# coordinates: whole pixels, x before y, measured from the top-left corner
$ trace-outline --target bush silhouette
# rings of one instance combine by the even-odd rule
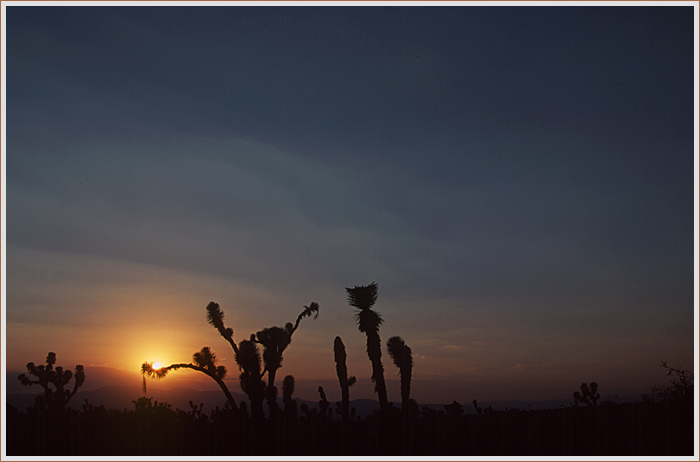
[[[662,361],[660,366],[667,370],[667,375],[671,377],[671,384],[664,386],[655,385],[650,392],[642,395],[642,399],[646,402],[654,402],[658,403],[665,402],[683,404],[692,404],[694,396],[694,377],[691,371],[681,368],[676,368],[669,366],[666,361]]]

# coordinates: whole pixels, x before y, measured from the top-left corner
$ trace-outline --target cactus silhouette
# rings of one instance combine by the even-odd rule
[[[332,412],[329,401],[328,401],[322,386],[318,386],[318,391],[320,396],[319,405],[319,413],[323,421],[324,420],[331,420]]]
[[[372,365],[372,374],[371,379],[375,384],[375,390],[378,394],[381,413],[386,414],[389,410],[383,366],[381,360],[381,341],[379,333],[379,328],[383,320],[379,314],[371,309],[377,299],[378,286],[374,282],[367,286],[356,286],[353,288],[346,288],[349,304],[359,309],[355,316],[359,331],[365,333],[367,338],[367,345],[366,349],[368,357]]]
[[[285,420],[290,421],[296,421],[297,409],[296,401],[292,398],[294,392],[295,386],[295,380],[292,375],[288,375],[284,377],[282,388],[283,392],[283,396],[284,410]]]
[[[212,301],[206,306],[207,314],[207,321],[217,329],[222,337],[230,344],[235,353],[239,352],[237,346],[233,339],[234,330],[231,328],[227,328],[224,324],[224,313],[219,304]]]
[[[220,334],[231,346],[235,354],[237,364],[241,369],[241,386],[243,390],[251,399],[251,415],[257,414],[258,400],[267,395],[268,404],[272,413],[276,410],[276,399],[277,393],[275,387],[276,372],[282,365],[283,353],[291,342],[292,336],[299,326],[302,319],[314,315],[314,319],[318,318],[319,308],[318,303],[314,302],[304,308],[297,318],[294,324],[288,323],[282,328],[275,326],[263,329],[252,335],[249,340],[243,341],[238,346],[233,339],[234,330],[224,324],[224,313],[219,304],[212,301],[206,306],[208,323],[215,327]],[[257,343],[263,346],[262,360],[265,368],[261,371],[260,360],[260,354],[255,344]],[[268,385],[260,390],[262,379],[266,372],[268,376]],[[247,342],[245,352],[240,352],[243,342]]]
[[[401,385],[402,407],[405,411],[408,408],[410,399],[410,390],[413,361],[411,348],[406,345],[403,339],[399,336],[393,336],[387,342],[387,349],[389,355],[398,369],[401,379]]]
[[[591,382],[590,386],[586,383],[582,383],[579,391],[574,392],[573,396],[576,402],[584,403],[589,406],[596,406],[598,400],[600,396],[598,392],[598,384],[595,382]]]
[[[276,406],[276,395],[275,386],[276,372],[282,365],[283,353],[291,342],[292,336],[299,326],[301,320],[305,317],[313,315],[315,320],[318,316],[319,310],[319,303],[313,302],[308,306],[304,306],[304,310],[299,314],[294,325],[287,323],[284,328],[275,326],[260,330],[250,339],[263,346],[263,350],[262,357],[265,368],[263,374],[267,371],[268,377],[268,383],[266,393],[268,397],[268,405],[272,411]]]
[[[262,408],[262,404],[265,394],[265,388],[262,382],[261,358],[259,350],[256,344],[253,340],[245,340],[240,342],[238,350],[235,356],[235,359],[241,370],[240,379],[240,385],[242,390],[249,398],[251,405],[251,417],[255,420],[261,420],[263,415]]]
[[[40,408],[47,408],[50,410],[59,410],[64,408],[77,391],[83,384],[85,380],[85,375],[83,365],[75,365],[75,373],[69,370],[65,370],[60,366],[54,367],[56,360],[56,354],[53,352],[49,352],[46,359],[46,365],[35,366],[33,362],[28,363],[26,366],[28,373],[37,379],[32,379],[24,374],[19,374],[18,379],[24,386],[31,386],[35,384],[40,385],[44,391],[44,395],[38,397],[38,403]],[[72,378],[74,382],[72,390],[65,388]]]
[[[153,364],[148,362],[142,364],[141,371],[144,378],[143,385],[143,390],[146,394],[146,385],[145,376],[162,380],[169,372],[183,368],[194,370],[204,373],[215,381],[224,393],[232,409],[238,411],[238,408],[232,395],[223,380],[227,373],[225,366],[216,366],[216,354],[208,347],[203,347],[200,351],[193,354],[193,363],[178,363],[157,369],[153,368]]]
[[[409,417],[415,407],[410,398],[410,390],[413,362],[411,350],[400,336],[393,336],[387,340],[387,347],[388,353],[395,365],[399,370],[401,381],[402,413],[402,418],[401,445],[403,454],[409,453],[409,437],[408,433]]]
[[[348,377],[347,372],[346,358],[347,358],[346,350],[341,338],[337,336],[334,341],[334,357],[336,364],[336,370],[341,390],[341,405],[340,410],[343,422],[346,427],[350,419],[349,402],[349,387],[355,384],[356,380],[355,376]]]

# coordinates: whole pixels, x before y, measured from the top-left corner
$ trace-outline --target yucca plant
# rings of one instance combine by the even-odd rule
[[[224,313],[219,304],[212,301],[206,306],[207,314],[207,321],[217,329],[222,337],[230,344],[235,353],[237,353],[238,349],[236,344],[233,339],[234,330],[231,327],[227,328],[224,324]]]
[[[193,358],[193,363],[178,363],[163,367],[157,369],[153,367],[153,363],[145,362],[142,365],[141,370],[143,377],[143,387],[144,395],[146,392],[146,377],[161,379],[165,378],[169,372],[183,368],[194,370],[204,373],[215,381],[224,393],[229,403],[236,412],[238,408],[233,397],[228,388],[223,380],[227,373],[226,366],[216,366],[216,354],[208,347],[204,347],[198,352],[194,353]]]
[[[30,375],[36,377],[36,379],[29,378],[25,373],[18,376],[18,380],[25,386],[40,385],[44,390],[44,395],[39,397],[39,402],[41,407],[45,406],[51,410],[59,410],[64,408],[77,391],[83,384],[85,380],[85,375],[83,365],[75,365],[75,373],[69,370],[65,370],[60,366],[54,367],[56,360],[56,354],[53,352],[49,352],[46,359],[46,366],[42,365],[36,366],[32,361],[26,365],[27,370]],[[72,378],[74,381],[72,390],[65,388]]]
[[[402,454],[408,454],[410,445],[409,434],[409,417],[415,408],[414,404],[410,399],[410,390],[412,369],[413,365],[412,352],[400,336],[393,336],[387,340],[387,350],[395,365],[399,370],[401,382],[402,412],[402,423],[401,440]]]
[[[413,362],[411,348],[406,345],[403,339],[399,336],[393,336],[387,342],[387,350],[395,365],[399,370],[401,384],[402,408],[407,411],[410,399],[410,390]]]
[[[276,372],[282,366],[283,354],[291,342],[292,336],[299,326],[302,319],[314,315],[314,319],[318,318],[319,308],[318,303],[313,302],[308,306],[304,306],[304,308],[297,318],[295,324],[287,323],[284,328],[275,326],[260,330],[250,339],[264,346],[262,356],[264,367],[263,376],[266,371],[268,375],[268,381],[266,393],[268,400],[268,405],[272,413],[277,408],[276,401],[277,392],[275,388]]]
[[[345,427],[349,422],[349,387],[353,385],[356,381],[356,377],[352,376],[348,378],[346,360],[347,356],[345,347],[342,341],[341,337],[337,336],[334,341],[334,357],[336,364],[336,370],[341,390],[341,412],[342,420]]]
[[[366,349],[368,357],[372,365],[372,374],[371,379],[375,384],[375,390],[378,394],[380,409],[383,414],[387,413],[389,408],[383,367],[381,360],[381,341],[379,333],[379,327],[383,321],[379,314],[371,309],[377,299],[378,287],[374,282],[366,286],[356,286],[353,288],[346,288],[348,299],[350,305],[359,309],[355,314],[355,318],[360,332],[365,333],[367,340],[367,345]]]
[[[242,391],[248,396],[251,404],[251,417],[255,420],[261,420],[263,415],[262,408],[262,404],[265,394],[265,387],[262,381],[262,363],[259,350],[255,342],[251,339],[240,342],[238,350],[235,356],[235,359],[241,371],[239,378]]]
[[[296,419],[297,408],[296,403],[293,398],[293,395],[295,387],[295,380],[292,375],[288,375],[284,378],[282,387],[283,393],[284,413],[288,421],[291,421]]]

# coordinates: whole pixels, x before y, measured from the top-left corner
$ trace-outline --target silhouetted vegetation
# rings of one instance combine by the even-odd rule
[[[405,343],[403,339],[399,336],[393,336],[387,342],[387,350],[394,363],[399,370],[401,381],[401,389],[402,405],[405,409],[409,405],[410,397],[410,388],[413,364],[412,353],[411,349]]]
[[[295,323],[286,323],[284,329],[276,326],[263,329],[237,344],[233,339],[234,329],[224,324],[224,313],[218,303],[211,302],[206,306],[207,322],[213,326],[232,348],[235,360],[240,370],[239,381],[241,390],[247,395],[250,402],[249,445],[259,451],[264,444],[273,445],[277,454],[282,450],[282,442],[278,435],[283,418],[277,403],[277,389],[275,385],[276,372],[282,365],[283,353],[290,343],[303,318],[313,316],[317,318],[319,311],[319,303],[313,302],[304,308],[297,317]],[[179,363],[156,369],[152,363],[144,362],[141,369],[144,376],[143,390],[146,394],[145,376],[162,379],[171,370],[176,370],[180,368],[188,368],[202,372],[214,379],[227,397],[227,405],[233,414],[247,414],[247,406],[237,407],[234,399],[224,381],[227,372],[225,366],[217,366],[215,362],[216,356],[209,347],[205,347],[199,352],[194,354],[193,363]],[[269,421],[273,423],[273,429],[265,429],[263,403],[266,398],[268,405]],[[293,377],[286,387],[293,389]],[[266,372],[268,377],[267,384],[263,382]],[[258,345],[262,345],[263,351],[261,355]]]
[[[269,437],[266,444],[255,443],[251,438],[255,429],[248,414],[234,411],[228,407],[207,412],[192,402],[187,410],[173,409],[169,404],[142,397],[135,400],[132,410],[112,410],[86,403],[81,410],[65,409],[57,413],[35,407],[21,412],[11,406],[7,408],[7,454],[14,456],[154,456],[258,456],[275,455],[304,456],[368,456],[397,455],[407,450],[408,455],[425,456],[665,456],[693,455],[693,407],[666,402],[658,403],[643,402],[624,404],[603,403],[597,406],[573,406],[559,409],[531,411],[496,411],[479,415],[465,413],[462,404],[454,402],[441,411],[426,408],[412,417],[410,423],[416,428],[406,449],[401,444],[401,412],[394,408],[388,414],[389,423],[387,437],[383,442],[378,439],[379,414],[350,420],[344,433],[344,422],[331,418],[331,409],[326,403],[318,408],[301,403],[302,412],[297,415],[290,399],[285,406],[280,425],[276,425],[269,416],[263,419],[263,429]]]
[[[387,342],[387,350],[395,365],[399,370],[401,381],[401,391],[402,403],[401,442],[402,454],[409,454],[409,425],[418,406],[410,398],[410,388],[413,364],[412,352],[410,347],[408,347],[400,336],[393,336]]]
[[[671,377],[671,383],[665,386],[659,385],[653,387],[648,394],[643,394],[642,399],[646,402],[654,402],[661,403],[665,402],[690,405],[693,405],[694,382],[693,373],[687,369],[670,367],[666,361],[662,361],[660,366],[667,370],[667,375]]]
[[[598,392],[598,384],[595,382],[591,382],[590,386],[586,383],[582,383],[579,391],[574,392],[573,396],[575,400],[575,403],[583,403],[589,406],[595,406],[600,396]]]
[[[160,379],[165,378],[169,371],[184,368],[195,370],[203,373],[210,377],[217,383],[224,393],[232,409],[238,409],[234,399],[224,381],[227,371],[225,366],[216,366],[216,355],[211,351],[209,347],[203,347],[201,351],[194,354],[193,359],[194,364],[190,363],[179,363],[155,369],[151,363],[146,362],[142,364],[142,373],[144,377],[143,386],[143,393],[147,392],[145,377],[147,376]]]
[[[475,412],[467,413],[464,406],[456,400],[438,410],[425,406],[421,410],[410,396],[413,361],[411,348],[397,335],[386,342],[388,352],[401,377],[401,409],[388,402],[381,361],[380,315],[370,309],[377,300],[377,284],[346,289],[350,305],[359,309],[355,316],[360,330],[367,335],[367,353],[372,365],[372,379],[379,397],[380,411],[360,419],[351,408],[349,389],[357,379],[348,376],[345,347],[340,337],[334,338],[333,353],[342,397],[334,412],[321,385],[317,404],[298,403],[294,398],[295,378],[287,374],[282,383],[282,409],[278,403],[275,374],[302,318],[319,314],[316,302],[303,309],[293,324],[263,329],[236,344],[233,329],[224,325],[224,313],[214,301],[207,306],[207,319],[232,347],[240,371],[239,384],[249,400],[236,403],[225,382],[227,368],[216,364],[216,355],[208,346],[193,355],[192,363],[179,363],[156,369],[151,363],[143,363],[144,396],[135,399],[131,410],[111,410],[85,402],[80,411],[65,406],[86,379],[81,365],[73,373],[54,366],[57,356],[49,352],[45,366],[26,365],[32,379],[23,374],[17,378],[25,385],[40,384],[45,390],[33,406],[23,411],[7,406],[7,454],[14,456],[280,456],[380,456],[397,455],[428,456],[648,456],[693,455],[693,377],[691,372],[662,363],[671,379],[670,385],[654,387],[640,402],[620,404],[609,402],[598,403],[600,396],[597,382],[585,383],[574,394],[574,405],[558,409],[531,411],[482,409],[475,398],[472,403]],[[145,377],[160,379],[180,368],[194,369],[212,378],[228,398],[224,407],[205,412],[204,405],[190,401],[188,410],[173,409],[171,405],[146,396]],[[75,381],[71,391],[64,389],[73,377]],[[267,399],[268,414],[264,414],[263,403]]]
[[[37,384],[43,388],[45,394],[37,396],[37,406],[41,409],[45,408],[53,411],[63,409],[84,382],[85,378],[84,369],[82,365],[76,365],[74,373],[69,370],[65,370],[60,366],[54,367],[56,360],[56,354],[53,352],[49,352],[46,359],[46,365],[35,366],[33,362],[28,363],[26,366],[28,373],[37,379],[33,379],[24,374],[18,375],[18,379],[24,386],[31,386]],[[65,388],[72,379],[74,379],[73,390]]]
[[[373,282],[367,286],[356,286],[353,288],[346,288],[348,299],[350,305],[359,309],[355,316],[360,332],[365,333],[367,338],[367,354],[372,366],[372,372],[371,379],[375,384],[375,391],[377,392],[382,413],[388,412],[388,401],[383,366],[381,360],[381,342],[379,332],[379,328],[383,321],[379,314],[371,309],[378,297],[378,289],[377,284]]]

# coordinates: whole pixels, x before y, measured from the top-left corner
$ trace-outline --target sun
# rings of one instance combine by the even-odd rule
[[[160,362],[154,362],[152,366],[153,369],[156,370],[161,369],[161,367],[162,367]]]

